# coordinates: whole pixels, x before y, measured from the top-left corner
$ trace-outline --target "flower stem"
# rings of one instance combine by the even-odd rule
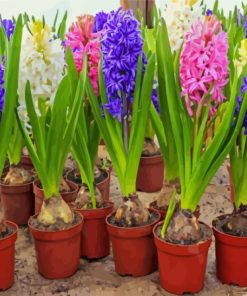
[[[123,109],[123,115],[122,119],[123,129],[123,137],[124,145],[126,153],[128,153],[128,143],[129,139],[128,122],[128,104],[126,96],[126,94],[122,93]]]

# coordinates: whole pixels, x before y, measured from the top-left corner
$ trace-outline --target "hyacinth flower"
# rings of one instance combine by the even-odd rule
[[[227,35],[222,29],[221,24],[214,16],[210,16],[197,23],[186,36],[181,55],[177,57],[175,64],[173,60],[166,25],[162,23],[159,29],[157,41],[157,55],[159,79],[159,85],[165,85],[159,98],[161,107],[167,104],[171,122],[172,133],[175,141],[178,160],[181,191],[179,195],[179,207],[176,207],[175,190],[170,203],[162,231],[162,237],[171,242],[196,242],[201,239],[201,230],[197,220],[193,214],[208,184],[222,163],[234,144],[238,133],[242,125],[247,105],[247,100],[244,99],[234,125],[232,125],[236,106],[236,97],[238,93],[238,86],[240,79],[235,71],[228,71],[228,40]],[[188,58],[191,63],[185,74],[185,66]],[[178,228],[178,221],[184,221]],[[178,72],[180,76],[180,86],[178,82]],[[184,79],[189,75],[187,81]],[[225,100],[223,94],[226,94]]]
[[[96,33],[102,31],[104,27],[104,25],[106,22],[108,17],[108,13],[103,12],[105,11],[100,11],[102,12],[97,13],[94,18],[93,33]]]
[[[32,88],[30,82],[26,83],[25,97],[28,115],[28,119],[32,130],[31,136],[24,122],[20,117],[18,112],[16,112],[16,117],[31,159],[44,192],[44,199],[41,210],[36,219],[43,225],[51,225],[59,221],[63,221],[66,224],[74,222],[74,214],[70,208],[60,195],[60,184],[66,159],[69,152],[77,124],[82,104],[82,99],[85,95],[86,67],[84,67],[79,77],[77,75],[71,78],[71,72],[65,75],[59,84],[55,95],[54,102],[49,108],[49,112],[43,113],[42,114],[35,109],[34,100],[32,97]],[[69,68],[74,68],[73,61],[70,60],[72,55],[68,48],[66,62]],[[73,84],[70,83],[73,78]]]
[[[96,99],[90,79],[87,80],[87,91],[92,110],[102,135],[112,162],[115,171],[118,176],[122,195],[129,201],[126,205],[128,210],[124,213],[128,213],[134,217],[128,221],[127,224],[144,223],[149,216],[148,212],[140,203],[136,198],[136,181],[139,163],[143,145],[153,88],[154,72],[155,65],[154,54],[150,54],[146,67],[143,69],[142,57],[143,43],[138,21],[134,17],[132,11],[119,9],[120,10],[110,12],[102,32],[102,40],[101,44],[102,58],[99,69],[99,93],[100,101]],[[135,203],[141,214],[141,219],[137,222],[134,216],[135,211],[131,212]],[[118,212],[117,219],[122,217],[122,209]],[[128,130],[128,123],[130,124],[130,132],[126,134],[126,126]],[[126,122],[131,111],[131,122]],[[102,105],[104,117],[102,117],[102,109]]]
[[[100,42],[101,32],[94,32],[94,17],[89,15],[84,15],[77,17],[77,21],[71,25],[69,31],[66,35],[64,42],[66,48],[69,47],[71,48],[73,53],[74,59],[78,73],[80,72],[83,66],[83,58],[85,52],[87,55],[87,62],[88,74],[91,80],[92,85],[93,85],[96,96],[98,96],[98,66],[100,58]]]
[[[22,31],[22,18],[20,15],[17,20],[14,32],[11,38],[6,34],[4,29],[0,26],[0,33],[3,38],[0,43],[0,50],[1,54],[5,56],[5,62],[4,73],[11,73],[11,75],[4,75],[5,79],[4,87],[5,91],[4,101],[0,123],[0,175],[2,176],[7,151],[13,125],[14,118],[14,111],[16,107],[16,103],[18,83],[19,63],[21,47]],[[5,234],[6,230],[6,225],[4,224],[4,220],[3,213],[0,207],[0,232]],[[1,77],[1,83],[3,78]],[[10,42],[7,40],[10,39]],[[1,202],[0,205],[1,208]]]

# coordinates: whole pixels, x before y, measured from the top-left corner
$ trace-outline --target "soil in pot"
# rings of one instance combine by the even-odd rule
[[[4,224],[0,223],[0,291],[5,290],[11,287],[14,282],[14,278],[15,248],[15,244],[17,237],[18,226],[14,223],[9,221],[5,221]]]
[[[30,218],[29,223],[29,227],[33,237],[35,246],[38,268],[38,270],[44,277],[52,279],[69,277],[77,271],[80,263],[80,236],[82,225],[82,216],[78,213],[73,213],[68,206],[59,196],[45,200],[40,214]],[[48,220],[49,223],[45,222]]]
[[[19,166],[10,166],[9,169],[3,177],[0,182],[0,190],[4,215],[5,219],[13,222],[19,225],[23,224],[27,224],[29,217],[34,214],[34,199],[33,188],[32,184],[34,177],[31,172]]]
[[[247,275],[244,271],[246,267],[247,263],[247,208],[242,206],[239,211],[229,215],[224,215],[220,216],[213,221],[213,228],[216,244],[216,264],[217,276],[220,281],[225,284],[232,284],[247,287]]]
[[[137,196],[131,196],[127,202],[114,213],[106,217],[107,227],[111,239],[116,272],[121,275],[142,276],[152,273],[157,269],[157,254],[153,239],[152,231],[154,226],[160,219],[160,214],[156,211],[152,210],[148,210],[142,205]]]
[[[60,193],[64,201],[66,201],[68,203],[73,203],[75,200],[77,195],[78,189],[78,185],[73,182],[69,180],[67,180],[65,181],[62,177],[60,187]],[[37,214],[40,212],[44,198],[44,193],[41,184],[39,180],[35,180],[33,184],[33,191],[35,195],[35,214]]]
[[[100,190],[103,200],[107,202],[108,200],[109,202],[110,186],[110,173],[105,170],[100,169],[97,167],[95,167],[94,171],[95,183],[98,189]],[[82,181],[80,173],[78,169],[76,168],[67,173],[67,179],[72,181],[76,183],[80,188],[83,184],[83,181]]]
[[[140,160],[136,184],[137,190],[145,192],[154,192],[158,191],[162,188],[164,177],[164,166],[163,157],[154,141],[148,138],[145,138],[141,159]]]
[[[81,257],[85,257],[89,259],[97,259],[105,257],[109,255],[110,251],[110,242],[109,237],[106,226],[105,220],[106,216],[112,212],[114,204],[110,202],[106,202],[102,200],[102,196],[99,190],[96,187],[96,208],[93,208],[89,192],[87,187],[83,185],[80,190],[77,198],[73,208],[77,211],[83,216],[84,220],[84,225],[81,234]]]
[[[208,250],[211,243],[212,231],[208,226],[198,221],[194,215],[191,212],[183,210],[177,210],[174,214],[169,224],[164,239],[161,235],[161,230],[164,222],[161,222],[155,227],[154,232],[155,242],[158,252],[158,256],[160,279],[161,287],[171,293],[177,294],[192,293],[198,293],[203,287],[207,260]]]

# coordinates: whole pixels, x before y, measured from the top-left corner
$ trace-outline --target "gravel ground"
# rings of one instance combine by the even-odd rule
[[[159,283],[159,276],[158,271],[152,274],[141,278],[123,277],[117,275],[114,270],[114,264],[112,254],[106,258],[101,260],[92,262],[82,259],[80,269],[75,275],[67,279],[59,280],[49,280],[44,278],[38,274],[34,249],[28,229],[26,227],[22,227],[19,232],[16,248],[15,279],[15,284],[8,290],[4,292],[0,292],[1,296],[19,295],[20,296],[35,295],[39,296],[43,295],[48,296],[52,295],[83,296],[150,296],[173,295],[160,288]],[[228,213],[232,211],[232,206],[229,197],[229,183],[226,171],[223,166],[212,181],[202,199],[200,204],[201,208],[201,220],[210,225],[213,218],[223,213]],[[209,253],[204,289],[196,295],[205,296],[215,296],[219,295],[236,296],[247,296],[247,288],[242,288],[231,286],[222,285],[217,279],[215,273],[215,256],[214,243],[213,241]],[[117,178],[113,174],[111,182],[111,189],[110,198],[118,206],[121,202],[121,198]],[[140,193],[140,197],[143,202],[147,204],[155,199],[157,194]]]

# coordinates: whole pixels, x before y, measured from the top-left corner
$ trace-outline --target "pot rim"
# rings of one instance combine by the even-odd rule
[[[246,240],[247,243],[247,236],[243,237],[239,236],[235,236],[230,234],[224,233],[226,232],[221,231],[215,227],[214,222],[216,222],[216,218],[217,219],[221,217],[231,216],[233,214],[224,214],[217,216],[212,222],[212,227],[214,234],[216,233],[221,236],[224,236],[226,238],[233,239],[231,240],[239,241],[243,242],[243,240]]]
[[[51,234],[54,233],[61,233],[66,232],[78,226],[84,222],[84,220],[83,216],[79,213],[77,212],[78,213],[81,219],[79,222],[65,229],[59,230],[53,230],[55,231],[49,230],[44,230],[37,228],[35,228],[35,227],[31,225],[31,220],[32,218],[36,218],[39,214],[36,214],[32,216],[28,219],[28,226],[29,228],[34,230],[35,232],[42,233],[48,233],[46,234],[51,233]],[[72,212],[76,212],[76,211],[74,211]]]
[[[211,241],[212,241],[212,238],[213,232],[211,227],[205,223],[201,221],[198,222],[202,224],[203,224],[210,230],[211,234],[211,236],[207,239],[203,241],[200,241],[196,243],[187,245],[176,244],[174,243],[168,242],[158,237],[157,233],[156,235],[156,230],[160,225],[164,223],[164,221],[160,221],[162,222],[157,223],[153,229],[153,234],[155,239],[156,239],[161,243],[168,245],[170,247],[177,247],[185,250],[186,248],[198,246],[202,245]]]
[[[161,154],[158,154],[150,156],[141,156],[141,159],[151,159],[162,158],[163,160],[163,156],[161,152],[159,153]]]
[[[107,206],[100,208],[92,209],[94,208],[89,209],[85,209],[81,208],[82,209],[76,208],[72,210],[76,211],[83,211],[87,212],[85,211],[91,212],[104,211],[106,209],[110,208],[114,206],[114,202],[108,201],[104,203],[108,205]]]
[[[6,240],[11,238],[17,234],[19,228],[17,224],[11,221],[7,220],[5,220],[5,223],[10,226],[14,228],[13,234],[12,232],[10,235],[9,235],[3,238],[0,238],[0,243],[4,241],[6,241]]]
[[[108,170],[105,170],[101,168],[99,168],[99,170],[105,172],[107,175],[107,177],[102,181],[98,183],[95,183],[96,186],[101,185],[105,183],[109,180],[110,176],[110,174]],[[68,178],[68,174],[72,172],[74,170],[73,168],[71,169],[66,173],[64,177],[66,181],[67,181],[67,180],[76,184],[77,184],[78,188],[82,186],[84,184],[82,183],[77,183],[69,179]]]
[[[105,220],[107,225],[108,226],[109,226],[116,229],[128,231],[129,230],[139,230],[144,229],[148,227],[153,226],[160,220],[161,216],[161,214],[157,211],[159,210],[148,208],[149,212],[156,212],[158,215],[158,217],[154,222],[146,224],[141,226],[125,227],[120,227],[110,223],[108,220],[110,217],[116,213],[116,211],[114,211],[108,215],[107,216]]]
[[[59,192],[60,196],[61,194],[65,195],[63,194],[69,194],[77,192],[79,188],[78,184],[68,179],[65,179],[66,183],[67,181],[70,188],[71,189],[72,189],[71,191],[67,192]],[[41,184],[41,183],[40,179],[34,179],[32,183],[34,188],[36,188],[41,191],[44,192],[43,188],[41,188],[37,185],[40,184]],[[75,189],[71,188],[70,183],[71,185],[71,183],[77,187]]]

